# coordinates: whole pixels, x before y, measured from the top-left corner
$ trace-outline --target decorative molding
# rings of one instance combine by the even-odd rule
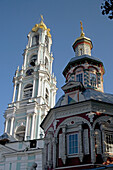
[[[89,121],[83,118],[78,116],[73,116],[75,117],[71,117],[64,120],[57,128],[55,134],[55,136],[56,138],[61,127],[65,125],[66,126],[68,124],[70,124],[70,122],[74,121],[76,125],[76,122],[78,127],[78,122],[82,123],[86,123],[89,127],[91,131],[92,128],[91,125]]]
[[[89,112],[91,113],[86,114],[90,120],[91,124],[93,121],[93,120],[95,113],[93,112]]]
[[[57,122],[58,124],[59,120],[54,120],[53,124],[54,130],[56,130]]]

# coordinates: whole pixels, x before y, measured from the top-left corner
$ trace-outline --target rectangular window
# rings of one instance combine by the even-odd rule
[[[113,134],[105,134],[106,146],[106,152],[108,152],[113,153]]]
[[[83,84],[83,73],[79,74],[77,74],[76,77],[76,81],[82,82]]]
[[[68,153],[69,155],[78,154],[78,133],[74,133],[76,134],[69,134],[68,137]]]

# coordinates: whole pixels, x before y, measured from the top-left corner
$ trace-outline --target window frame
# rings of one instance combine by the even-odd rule
[[[39,44],[39,34],[35,34],[34,36],[33,34],[32,41],[32,46],[31,44],[32,48],[34,46],[38,46]]]
[[[31,68],[26,71],[26,76],[31,76],[33,74],[34,70]]]
[[[83,72],[76,74],[76,81],[79,82],[81,82],[83,85]],[[81,78],[80,75],[82,75],[82,81],[80,81]],[[77,81],[78,78],[80,79],[78,80]],[[78,75],[79,77],[77,78]]]
[[[109,132],[105,133],[105,149],[107,153],[112,153],[113,155],[113,133],[112,132]],[[112,140],[110,144],[110,142],[108,143],[106,139],[106,137],[107,135],[112,136]],[[108,148],[107,149],[107,147],[108,147]],[[111,150],[112,150],[112,151],[111,152]]]
[[[35,63],[37,59],[37,54],[32,55],[29,59],[29,67],[34,67],[35,65]],[[34,65],[30,63],[33,62],[34,62]]]
[[[67,136],[67,153],[68,157],[74,157],[79,155],[79,132],[75,132],[71,133],[68,133]],[[77,135],[77,141],[78,139],[77,144],[78,152],[70,153],[69,152],[70,148],[69,143],[69,136],[71,136],[72,135]]]
[[[96,86],[97,88],[97,77],[96,73],[92,72],[89,73],[89,78],[91,87],[95,88]],[[92,82],[94,83],[91,83],[91,78],[95,75],[95,84],[93,80]],[[91,76],[92,74],[93,76]]]
[[[32,92],[33,92],[33,84],[28,84],[24,87],[24,89],[23,89],[23,99],[28,99],[32,97]],[[26,92],[30,92],[28,93],[28,96],[26,96],[26,94],[25,94]],[[27,87],[28,85],[32,85],[30,87]],[[32,90],[32,91],[31,90]],[[31,91],[31,92],[30,91]],[[26,96],[26,97],[25,96]]]

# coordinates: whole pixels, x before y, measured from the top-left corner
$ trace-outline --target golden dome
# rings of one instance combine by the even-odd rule
[[[39,28],[40,29],[47,30],[47,33],[48,37],[51,37],[50,31],[49,27],[48,29],[47,27],[44,23],[43,20],[43,16],[41,14],[41,22],[39,24],[35,24],[35,25],[32,29],[33,32],[37,32]]]

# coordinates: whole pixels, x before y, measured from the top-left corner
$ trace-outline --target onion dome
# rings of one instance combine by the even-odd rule
[[[103,77],[104,73],[105,73],[103,64],[101,60],[95,57],[91,56],[91,52],[92,46],[93,48],[92,42],[89,38],[85,37],[83,30],[82,22],[80,22],[81,24],[81,33],[80,37],[76,39],[72,47],[74,47],[73,48],[75,52],[75,57],[72,58],[69,62],[65,68],[63,72],[63,74],[66,79],[66,83],[68,83],[70,81],[76,81],[81,82],[84,86],[86,88],[91,88],[100,91],[104,92],[103,91]]]
[[[49,27],[48,29],[47,27],[43,21],[44,21],[42,14],[41,17],[41,22],[39,24],[35,24],[35,25],[32,29],[33,32],[37,32],[39,28],[40,29],[47,30],[47,33],[48,37],[51,37],[50,31]]]
[[[90,38],[85,37],[85,33],[83,32],[83,28],[82,23],[80,20],[81,28],[81,33],[80,37],[76,39],[72,46],[74,51],[75,51],[75,55],[78,56],[85,55],[83,54],[91,55],[91,49],[93,48],[92,41],[91,42]]]

